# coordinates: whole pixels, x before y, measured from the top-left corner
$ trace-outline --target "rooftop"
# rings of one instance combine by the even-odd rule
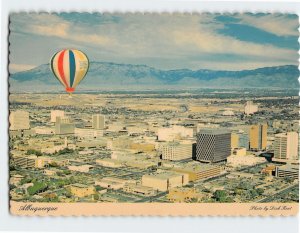
[[[200,134],[213,135],[219,135],[226,134],[230,133],[230,131],[226,129],[216,128],[217,129],[213,128],[209,128],[211,129],[204,128],[206,129],[200,129],[199,133],[198,132],[198,136]]]
[[[285,165],[277,167],[281,170],[289,171],[294,172],[299,172],[299,166],[297,165],[287,164]]]
[[[155,178],[159,179],[164,180],[174,177],[178,177],[179,176],[178,173],[170,172],[164,172],[162,173],[158,173],[145,175],[142,177],[148,177]]]
[[[218,166],[215,165],[195,163],[191,162],[193,163],[188,163],[181,166],[174,167],[174,169],[178,169],[186,171],[194,172],[195,171],[204,171],[218,167]]]

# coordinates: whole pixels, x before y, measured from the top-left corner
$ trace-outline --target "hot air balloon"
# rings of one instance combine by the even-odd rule
[[[82,52],[78,50],[74,49],[65,49],[55,53],[51,59],[50,64],[52,72],[55,76],[65,88],[66,92],[70,94],[74,92],[76,87],[83,79],[87,73],[89,66],[89,61],[86,55]]]

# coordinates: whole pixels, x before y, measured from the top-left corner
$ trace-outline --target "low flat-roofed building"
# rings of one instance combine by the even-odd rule
[[[164,128],[159,128],[157,132],[158,140],[161,141],[168,141],[179,140],[185,138],[191,138],[195,135],[196,131],[196,129],[194,128],[190,128],[178,125],[173,125],[172,127]]]
[[[89,196],[95,194],[95,190],[94,186],[90,185],[79,184],[78,183],[70,185],[70,191],[74,196],[82,198],[83,197]]]
[[[129,149],[133,142],[132,141],[129,137],[125,136],[121,136],[116,138],[112,138],[108,140],[107,141],[107,148],[112,150],[116,150],[121,149],[121,150],[125,149]]]
[[[261,170],[262,175],[263,174],[266,174],[271,176],[275,170],[276,168],[276,166],[274,165],[269,165],[267,166]]]
[[[180,203],[185,202],[189,202],[193,200],[199,201],[203,196],[197,192],[196,191],[194,188],[188,188],[181,187],[177,188],[174,188],[170,189],[168,195],[167,193],[167,198],[172,202],[178,202]]]
[[[227,165],[230,166],[234,167],[247,166],[251,166],[265,162],[267,160],[263,157],[260,157],[252,155],[240,156],[236,155],[232,155],[227,158]]]
[[[71,166],[73,165],[69,166],[68,165],[68,169],[72,171],[75,171],[84,173],[88,173],[93,167],[94,166],[86,165],[73,166],[75,165]]]
[[[192,162],[180,167],[176,167],[172,168],[172,171],[188,174],[189,180],[190,182],[208,178],[213,177],[220,175],[221,171],[221,167],[217,165],[203,164],[196,162]]]
[[[140,152],[145,152],[154,151],[155,149],[155,144],[147,143],[133,143],[130,145],[130,149]]]
[[[233,148],[233,150],[232,154],[238,156],[246,156],[247,153],[246,148]]]
[[[34,132],[36,133],[34,134],[43,135],[53,135],[55,133],[55,129],[52,127],[38,126],[40,127],[37,127],[33,128]]]
[[[56,169],[44,169],[43,172],[43,174],[49,176],[53,176],[57,175],[57,171],[59,170]]]
[[[90,128],[75,128],[74,132],[75,136],[79,138],[80,139],[94,139],[98,138],[103,137],[104,131],[102,130]]]
[[[96,162],[98,164],[105,167],[109,167],[114,168],[123,167],[124,165],[120,161],[108,158],[103,158],[105,159],[97,159]]]
[[[97,185],[103,188],[111,189],[116,190],[121,189],[127,184],[132,183],[130,184],[134,184],[137,182],[133,180],[128,180],[112,177],[105,177],[98,181],[95,181],[95,185]]]
[[[145,175],[142,176],[142,185],[144,186],[151,187],[156,190],[162,191],[166,191],[174,187],[179,187],[184,185],[188,183],[188,175],[186,174],[181,174],[174,172],[163,172],[161,173],[157,173],[153,174]]]
[[[103,138],[99,138],[96,140],[84,140],[76,141],[76,147],[83,148],[93,148],[106,147],[107,145],[107,140]]]
[[[24,168],[42,168],[49,163],[49,159],[45,157],[38,157],[34,155],[28,155],[30,156],[24,155],[22,156],[17,156],[13,158],[15,165]]]
[[[281,178],[286,178],[299,179],[299,166],[297,165],[288,164],[281,166],[277,166],[275,170],[275,176]]]
[[[124,192],[136,194],[146,196],[153,196],[155,193],[154,189],[151,187],[141,186],[143,185],[137,184],[129,184],[129,183],[125,185],[123,189]]]
[[[138,159],[139,160],[145,160],[147,157],[145,155],[141,154],[136,154],[132,152],[133,151],[126,149],[128,150],[113,150],[111,153],[111,159],[113,159],[121,161],[133,161]]]
[[[54,164],[60,167],[64,167],[68,165],[70,162],[68,158],[57,158],[53,157],[49,160],[49,164],[50,163]]]
[[[156,167],[157,165],[157,163],[153,161],[147,161],[133,160],[135,161],[131,161],[125,162],[126,166],[142,169],[148,169],[146,168]]]

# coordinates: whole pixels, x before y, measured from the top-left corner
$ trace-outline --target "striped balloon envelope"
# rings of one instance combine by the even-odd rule
[[[65,88],[66,92],[70,93],[70,94],[74,92],[76,87],[83,79],[87,73],[89,66],[89,61],[86,55],[82,52],[78,50],[72,49],[66,49],[60,51],[53,55],[50,62],[51,70],[55,76]]]

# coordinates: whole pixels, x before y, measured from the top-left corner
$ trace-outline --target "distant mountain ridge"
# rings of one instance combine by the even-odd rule
[[[158,69],[145,65],[120,64],[109,62],[91,62],[87,77],[83,80],[78,89],[83,90],[121,89],[151,89],[173,88],[177,89],[190,88],[205,88],[210,87],[214,88],[223,87],[241,88],[250,87],[268,87],[291,88],[298,88],[298,83],[299,71],[297,66],[292,65],[258,68],[259,69],[236,71],[220,71],[204,69],[194,70],[187,69],[165,70]],[[46,90],[55,90],[60,85],[51,72],[48,64],[44,64],[30,70],[13,74],[10,77],[10,87],[11,91],[35,91],[42,88]]]

